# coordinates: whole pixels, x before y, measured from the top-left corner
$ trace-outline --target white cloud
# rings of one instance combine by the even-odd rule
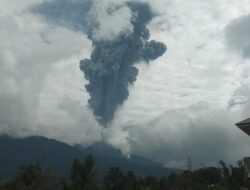
[[[110,40],[115,39],[120,35],[129,33],[133,31],[133,27],[131,23],[132,13],[129,8],[125,6],[123,1],[112,1],[108,0],[104,1],[96,0],[94,3],[93,10],[92,8],[91,12],[93,15],[94,22],[97,24],[97,28],[94,30],[93,34],[93,38],[96,40]]]
[[[82,74],[79,69],[79,64],[80,56],[89,55],[90,43],[83,34],[65,28],[53,26],[46,23],[36,16],[30,13],[28,8],[36,3],[42,1],[31,1],[19,2],[9,1],[5,3],[1,2],[0,21],[1,26],[0,33],[0,90],[0,134],[6,133],[17,136],[40,135],[58,139],[71,144],[77,143],[86,145],[94,142],[100,140],[100,129],[97,125],[90,111],[84,106],[74,102],[86,102],[88,98],[81,95],[83,87],[81,83],[83,78]],[[65,136],[69,130],[71,131],[70,136]],[[68,85],[66,89],[64,85]],[[75,112],[74,116],[71,112]]]
[[[236,90],[241,86],[243,66],[239,64],[244,62],[239,54],[232,53],[225,42],[225,28],[230,21],[235,18],[250,12],[250,8],[246,8],[246,4],[235,1],[210,1],[206,2],[195,0],[185,2],[181,1],[158,1],[150,2],[154,8],[159,14],[150,25],[152,39],[165,42],[168,47],[167,53],[149,66],[145,65],[139,65],[139,78],[131,89],[129,98],[116,114],[113,127],[120,127],[123,132],[128,134],[127,143],[132,151],[165,163],[169,166],[173,163],[183,163],[189,156],[197,162],[196,167],[200,161],[211,165],[221,159],[232,162],[247,155],[249,150],[247,146],[247,136],[233,125],[234,123],[244,118],[241,109],[237,111],[228,110],[228,104]]]
[[[209,1],[194,0],[186,1],[169,1],[158,0],[149,2],[158,14],[150,25],[152,39],[165,42],[168,47],[167,53],[149,66],[142,64],[138,65],[140,71],[138,79],[134,86],[130,87],[130,96],[127,102],[117,112],[112,128],[108,129],[103,132],[106,141],[122,150],[123,154],[136,153],[161,162],[168,166],[175,166],[184,167],[187,157],[191,157],[197,167],[201,161],[206,164],[214,164],[220,159],[232,162],[248,154],[249,150],[247,145],[248,137],[234,126],[235,122],[245,118],[249,112],[248,90],[236,92],[241,86],[249,86],[248,72],[249,68],[248,61],[242,59],[241,54],[233,53],[226,42],[225,27],[234,19],[250,13],[250,9],[247,0]],[[89,56],[90,44],[82,34],[67,29],[46,24],[39,18],[26,11],[35,1],[16,2],[12,0],[7,3],[0,1],[0,41],[0,108],[0,133],[18,134],[23,136],[28,135],[43,135],[65,141],[70,144],[78,143],[86,145],[93,143],[101,139],[101,130],[87,106],[88,95],[84,89],[85,80],[77,65],[80,58]],[[101,21],[100,30],[96,34],[99,39],[117,35],[125,29],[132,30],[129,21],[131,14],[125,6],[115,11],[111,17],[106,12],[112,1],[95,2],[101,6],[100,17]],[[245,106],[236,109],[228,110],[228,103],[233,99],[244,100]],[[121,4],[125,1],[116,1],[116,4]]]

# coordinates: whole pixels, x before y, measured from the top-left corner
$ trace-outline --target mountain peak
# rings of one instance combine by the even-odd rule
[[[34,136],[21,139],[10,137],[5,135],[0,137],[0,169],[1,167],[0,176],[1,177],[11,176],[20,166],[25,165],[39,161],[44,168],[49,168],[57,172],[62,176],[68,176],[73,160],[85,158],[88,154],[92,154],[95,160],[96,166],[99,176],[102,176],[106,174],[110,167],[119,167],[125,171],[131,170],[137,175],[165,175],[174,170],[172,169],[167,169],[162,167],[162,165],[146,159],[136,155],[132,155],[130,159],[122,155],[120,151],[104,143],[98,143],[86,148],[72,147],[64,143],[52,139],[48,139],[44,137],[38,137]]]

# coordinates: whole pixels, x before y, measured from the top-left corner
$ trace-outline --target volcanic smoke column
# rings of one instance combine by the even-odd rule
[[[154,16],[148,4],[136,2],[127,2],[125,6],[131,11],[132,15],[131,19],[132,31],[128,33],[122,32],[114,39],[94,39],[94,26],[88,34],[88,38],[92,40],[93,51],[92,51],[90,59],[85,59],[80,61],[80,68],[84,73],[86,79],[90,82],[85,86],[91,98],[88,101],[89,106],[97,117],[98,122],[105,127],[112,121],[115,112],[118,106],[123,104],[129,95],[128,87],[136,80],[138,74],[138,70],[134,65],[138,62],[143,61],[148,62],[157,58],[165,53],[166,47],[163,43],[157,42],[153,40],[149,42],[150,34],[146,26]],[[113,10],[109,10],[111,15]]]

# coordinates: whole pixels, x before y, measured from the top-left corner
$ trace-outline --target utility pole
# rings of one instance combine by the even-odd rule
[[[187,167],[189,172],[193,171],[192,170],[192,162],[190,157],[188,157],[187,162]]]

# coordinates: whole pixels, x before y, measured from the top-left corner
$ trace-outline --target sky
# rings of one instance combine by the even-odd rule
[[[135,154],[163,163],[167,167],[185,168],[187,164],[187,158],[191,157],[193,167],[216,165],[219,160],[224,160],[228,163],[234,163],[245,156],[249,156],[250,148],[250,138],[236,127],[235,123],[249,117],[250,105],[249,93],[250,89],[250,81],[249,77],[250,67],[250,8],[247,0],[225,0],[221,1],[215,0],[206,1],[198,0],[183,1],[179,0],[141,0],[148,3],[156,15],[148,26],[151,33],[151,38],[166,44],[168,50],[164,55],[148,64],[143,63],[137,64],[139,74],[135,83],[129,87],[130,95],[123,105],[118,108],[111,126],[104,129],[99,125],[88,105],[89,96],[84,87],[88,82],[79,68],[79,61],[85,58],[89,58],[92,48],[91,43],[86,34],[89,26],[89,10],[102,25],[95,34],[98,39],[108,39],[124,30],[132,30],[128,19],[131,13],[125,8],[111,16],[105,13],[111,4],[123,5],[125,0],[58,0],[0,0],[0,134],[7,134],[16,137],[24,137],[34,135],[39,135],[59,140],[72,145],[78,144],[84,146],[88,146],[97,142],[104,141],[121,150],[124,155]],[[90,8],[92,3],[95,8]]]

